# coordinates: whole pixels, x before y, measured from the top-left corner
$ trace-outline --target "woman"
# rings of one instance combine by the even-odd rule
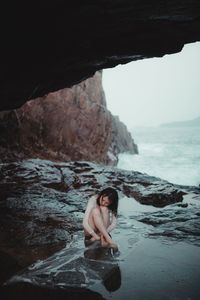
[[[90,241],[100,240],[103,247],[104,246],[117,247],[117,245],[112,239],[109,233],[110,233],[113,228],[115,228],[117,221],[118,198],[118,194],[116,190],[112,188],[107,188],[102,190],[99,194],[91,197],[88,202],[85,213],[83,221],[83,225],[85,234],[85,240]]]

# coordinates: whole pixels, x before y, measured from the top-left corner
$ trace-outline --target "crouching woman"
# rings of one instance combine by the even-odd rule
[[[101,241],[101,245],[110,247],[117,248],[117,244],[112,240],[110,233],[116,226],[117,220],[118,198],[118,194],[116,190],[112,188],[107,188],[103,190],[98,194],[93,196],[88,200],[83,221],[83,224],[85,236],[85,241],[93,242],[97,240]]]

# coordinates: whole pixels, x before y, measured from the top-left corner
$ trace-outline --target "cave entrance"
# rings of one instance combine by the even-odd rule
[[[200,153],[200,104],[199,100],[200,92],[199,82],[200,74],[200,42],[185,45],[181,52],[172,55],[166,55],[161,58],[155,58],[141,60],[124,65],[120,65],[111,69],[107,69],[103,71],[103,85],[105,92],[108,108],[114,115],[118,115],[121,121],[126,124],[139,149],[139,156],[135,156],[127,154],[120,154],[118,167],[132,170],[136,170],[166,179],[174,183],[193,185],[198,185],[200,176],[200,158],[198,153]]]

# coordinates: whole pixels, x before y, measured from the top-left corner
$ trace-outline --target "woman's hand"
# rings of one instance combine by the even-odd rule
[[[92,236],[90,240],[93,241],[100,240],[100,236],[93,231],[91,234]]]
[[[114,249],[118,249],[118,246],[112,239],[111,242],[108,243],[104,237],[105,236],[101,235],[101,243],[102,247],[109,247]]]
[[[107,241],[106,240],[102,234],[100,238],[101,239],[101,243],[102,247],[107,247],[109,245]]]
[[[110,244],[109,243],[109,247],[114,249],[118,249],[118,245],[114,242]]]

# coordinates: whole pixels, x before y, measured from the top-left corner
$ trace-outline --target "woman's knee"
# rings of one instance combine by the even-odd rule
[[[109,213],[109,209],[105,206],[101,206],[100,209],[102,214],[104,215],[108,215]]]
[[[100,216],[100,212],[99,208],[95,207],[96,208],[93,208],[91,212],[93,216]]]

